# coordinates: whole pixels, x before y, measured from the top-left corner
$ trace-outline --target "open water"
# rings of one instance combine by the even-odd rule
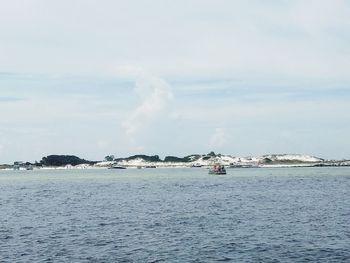
[[[206,169],[158,169],[98,170],[0,171],[0,262],[222,262],[350,262],[350,168],[340,168],[228,169],[228,175],[208,175]]]

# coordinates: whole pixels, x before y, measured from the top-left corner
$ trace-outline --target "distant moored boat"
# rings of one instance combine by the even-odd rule
[[[126,169],[126,167],[122,166],[118,166],[114,165],[116,166],[112,166],[107,169]]]
[[[200,168],[204,166],[201,164],[192,164],[191,167],[194,168]]]

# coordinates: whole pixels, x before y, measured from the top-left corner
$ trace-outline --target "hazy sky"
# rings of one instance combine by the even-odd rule
[[[136,154],[183,155],[213,151],[237,156],[256,155],[271,153],[303,153],[328,158],[350,158],[350,2],[334,0],[268,0],[264,1],[244,0],[240,1],[226,0],[150,0],[146,1],[70,0],[51,1],[41,0],[0,0],[0,164],[17,160],[35,161],[48,154],[74,154],[87,159],[100,160],[110,153],[118,157]]]

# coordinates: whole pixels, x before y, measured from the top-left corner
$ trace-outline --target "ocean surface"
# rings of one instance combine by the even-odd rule
[[[208,170],[201,168],[173,169],[158,168],[154,169],[100,170],[45,170],[23,171],[0,171],[0,262],[187,262],[350,262],[350,168],[316,168],[228,169],[228,175],[208,175]]]

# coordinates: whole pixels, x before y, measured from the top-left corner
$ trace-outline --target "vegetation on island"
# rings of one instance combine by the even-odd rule
[[[114,161],[115,158],[114,155],[107,155],[106,157],[105,155],[104,161],[105,161],[109,162]]]
[[[7,169],[12,168],[12,165],[5,164],[1,164],[0,166],[0,170],[3,169]]]
[[[73,155],[48,155],[50,156],[43,157],[39,164],[42,166],[60,166],[71,165],[73,166],[81,164],[94,164],[98,162],[93,161],[89,161],[78,157]]]
[[[113,160],[117,161],[128,160],[126,161],[137,159],[142,159],[148,162],[160,162],[162,161],[158,155],[149,156],[147,155],[134,155],[129,157],[123,158],[118,158]]]
[[[198,159],[202,156],[200,155],[188,155],[190,156],[186,156],[182,158],[174,156],[167,156],[164,158],[164,162],[179,162],[188,163]]]

